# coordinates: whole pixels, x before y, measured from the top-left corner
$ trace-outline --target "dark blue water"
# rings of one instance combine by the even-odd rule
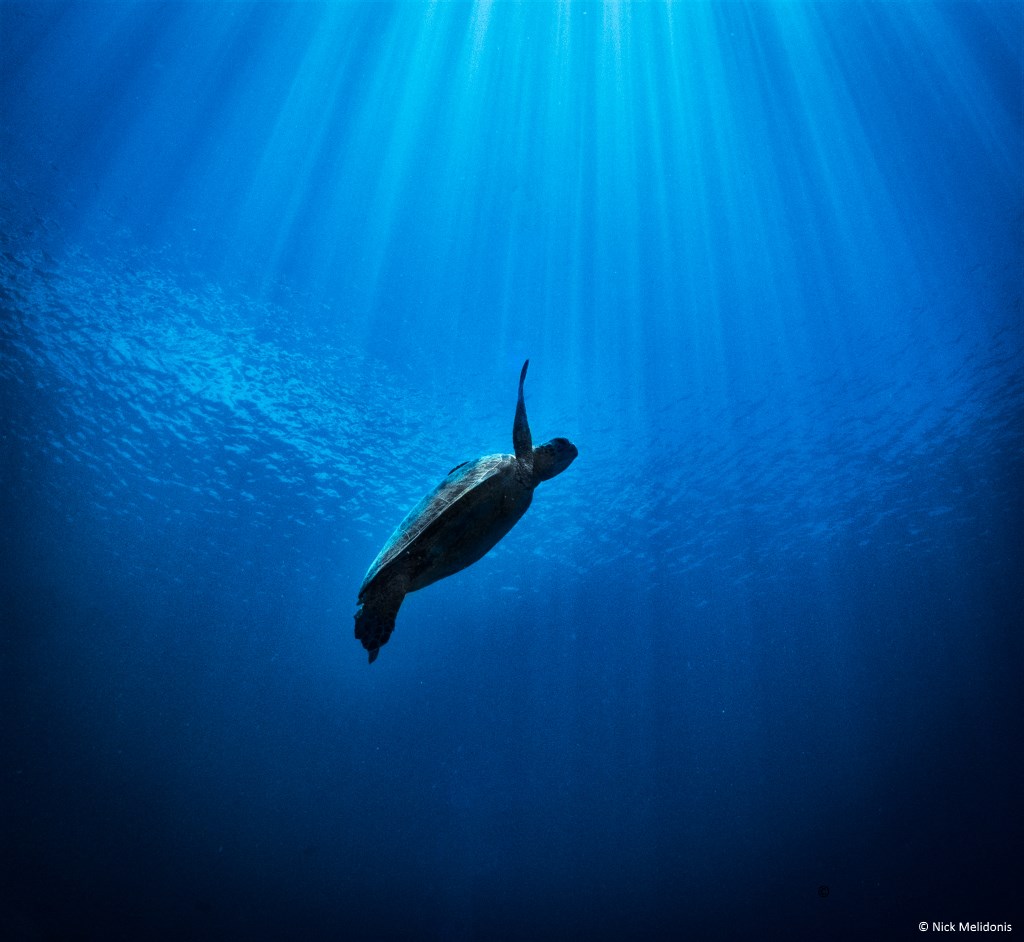
[[[0,401],[2,405],[0,932],[5,939],[919,939],[919,921],[986,921],[1024,930],[1020,888],[1024,377],[1024,13],[1005,3],[478,3],[469,4],[55,3],[0,5]],[[535,441],[566,435],[581,451],[569,471],[539,487],[529,513],[492,553],[468,570],[406,598],[392,639],[372,667],[352,634],[357,591],[367,567],[405,513],[457,463],[511,447],[518,367],[530,357],[527,404]]]

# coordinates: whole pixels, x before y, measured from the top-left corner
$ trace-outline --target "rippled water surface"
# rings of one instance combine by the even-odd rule
[[[0,395],[2,403],[2,935],[19,939],[897,938],[939,918],[1022,923],[1011,858],[1019,844],[1022,475],[1024,471],[1022,14],[1003,3],[475,4],[5,4],[0,7]],[[566,473],[540,486],[528,514],[483,561],[405,600],[394,636],[371,667],[351,631],[363,573],[406,512],[457,463],[510,450],[519,367],[530,357],[526,399],[535,442],[566,435],[581,453]]]

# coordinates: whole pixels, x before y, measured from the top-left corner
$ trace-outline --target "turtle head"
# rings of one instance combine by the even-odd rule
[[[535,484],[545,481],[563,472],[575,459],[578,455],[578,450],[568,439],[560,437],[552,440],[533,449],[533,475]]]

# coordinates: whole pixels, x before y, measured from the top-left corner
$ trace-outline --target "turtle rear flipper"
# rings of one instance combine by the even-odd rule
[[[370,586],[360,595],[360,604],[355,616],[355,636],[368,652],[368,662],[372,663],[377,658],[380,647],[387,643],[393,631],[398,612],[406,593],[406,580],[393,580],[383,587]]]

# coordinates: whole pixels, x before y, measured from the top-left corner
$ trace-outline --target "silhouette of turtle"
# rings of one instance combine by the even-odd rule
[[[355,616],[355,636],[367,651],[371,664],[393,632],[395,620],[405,595],[458,572],[480,559],[504,537],[529,508],[536,486],[564,471],[579,454],[572,442],[560,437],[534,448],[526,414],[523,390],[529,359],[522,368],[513,431],[514,454],[493,454],[459,465],[404,518],[368,570],[358,593],[359,607]]]

